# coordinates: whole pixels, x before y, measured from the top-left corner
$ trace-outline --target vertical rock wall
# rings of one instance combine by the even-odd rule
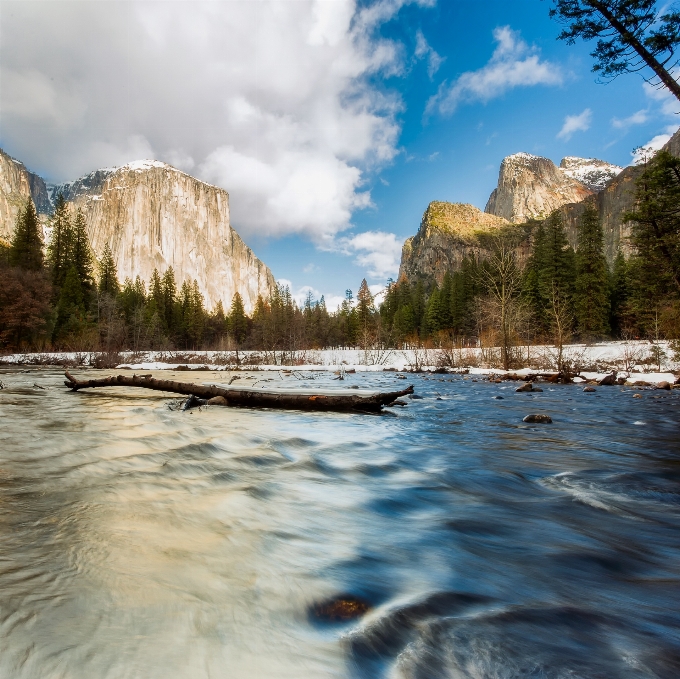
[[[68,185],[57,187],[73,204],[84,212],[93,249],[99,257],[107,243],[112,249],[121,281],[128,277],[133,279],[138,275],[148,283],[155,267],[162,274],[170,265],[174,269],[178,287],[185,280],[197,280],[207,307],[212,309],[220,299],[227,310],[235,293],[241,293],[246,311],[252,311],[259,294],[268,297],[275,282],[270,269],[260,261],[232,228],[229,219],[229,197],[226,191],[202,182],[159,161],[139,161],[116,169],[99,171]]]

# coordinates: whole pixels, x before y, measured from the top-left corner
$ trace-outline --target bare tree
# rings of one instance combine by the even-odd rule
[[[480,268],[480,281],[488,293],[488,302],[485,306],[488,313],[488,319],[498,332],[502,366],[505,370],[509,369],[512,358],[512,353],[517,335],[516,330],[522,317],[520,294],[522,288],[523,268],[518,260],[516,251],[517,245],[516,239],[504,234],[498,234],[491,239],[491,255]]]

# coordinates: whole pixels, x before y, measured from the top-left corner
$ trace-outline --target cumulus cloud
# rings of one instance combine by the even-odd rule
[[[647,110],[643,109],[623,119],[615,118],[612,119],[612,127],[619,129],[627,129],[632,126],[646,123],[649,119],[649,115]]]
[[[670,92],[667,88],[654,86],[646,82],[642,86],[647,97],[653,101],[658,102],[660,111],[663,115],[674,116],[680,112],[680,103]]]
[[[438,92],[427,104],[426,113],[437,111],[444,115],[451,115],[461,103],[487,102],[504,94],[513,88],[541,85],[553,86],[562,84],[563,76],[558,65],[540,59],[537,49],[530,46],[520,38],[520,34],[507,26],[496,28],[493,33],[497,45],[488,63],[479,70],[464,72],[453,84],[443,83]]]
[[[428,6],[432,0],[381,0],[362,6],[351,0],[300,0],[296,2],[147,2],[132,0],[121,2],[14,3],[0,25],[0,114],[2,118],[0,145],[54,182],[69,180],[99,167],[119,165],[138,158],[158,158],[230,191],[233,226],[247,235],[304,234],[317,241],[327,240],[349,226],[352,212],[372,204],[365,186],[365,172],[390,162],[397,152],[398,114],[403,105],[397,93],[374,85],[375,76],[400,74],[404,67],[403,45],[379,36],[379,27],[409,1]]]
[[[420,28],[416,33],[416,47],[414,53],[414,55],[417,60],[426,59],[428,76],[432,79],[435,74],[438,70],[445,58],[442,57],[430,46]]]
[[[566,116],[562,127],[557,136],[557,138],[568,141],[576,131],[587,131],[590,127],[592,116],[592,109],[586,108],[583,112],[577,115],[570,115]]]
[[[399,239],[395,234],[379,231],[369,231],[349,237],[338,239],[337,245],[342,252],[355,257],[355,261],[359,266],[366,267],[370,276],[378,278],[396,277],[398,272],[402,246],[405,239]]]
[[[634,164],[638,164],[642,162],[652,154],[660,149],[669,141],[671,137],[678,129],[678,124],[667,126],[663,132],[655,136],[640,147],[633,150],[632,155]]]

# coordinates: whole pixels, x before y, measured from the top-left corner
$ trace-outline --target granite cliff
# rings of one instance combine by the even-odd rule
[[[551,160],[520,152],[502,160],[497,188],[491,194],[484,213],[473,207],[434,202],[427,208],[416,236],[407,239],[403,247],[400,274],[412,280],[420,278],[441,281],[446,270],[456,270],[465,256],[485,254],[476,236],[481,213],[498,219],[500,224],[519,226],[531,219],[541,219],[557,208],[561,212],[571,246],[576,247],[579,220],[586,204],[593,201],[599,212],[603,228],[606,258],[611,265],[620,249],[629,255],[628,238],[630,227],[623,223],[623,214],[633,208],[636,181],[642,169],[634,165],[624,169],[601,160],[590,158],[565,157],[557,167]],[[663,148],[680,157],[680,129]],[[434,206],[448,206],[443,212],[455,227],[437,227],[438,221],[432,214],[443,209]],[[522,256],[526,256],[530,240],[526,238],[520,246]]]
[[[416,235],[406,240],[403,246],[399,276],[404,276],[410,280],[433,278],[440,284],[447,270],[458,270],[464,257],[477,257],[482,249],[478,238],[480,234],[492,233],[503,227],[510,226],[510,222],[505,219],[488,214],[471,205],[467,204],[433,201],[428,206],[422,218],[419,230]]]
[[[96,256],[100,256],[105,245],[109,244],[116,260],[119,279],[140,277],[148,282],[155,267],[162,274],[168,267],[173,266],[178,284],[196,279],[209,309],[221,300],[227,309],[236,291],[240,293],[247,312],[253,311],[258,295],[267,298],[276,282],[269,268],[259,260],[230,225],[229,194],[222,189],[206,184],[160,161],[137,161],[121,167],[98,170],[70,183],[48,187],[42,179],[29,171],[19,162],[0,152],[0,237],[9,238],[13,230],[17,212],[30,194],[45,220],[52,211],[52,200],[61,192],[74,209],[81,208],[85,214],[90,241]]]
[[[497,188],[493,190],[486,205],[485,212],[504,218],[513,223],[522,223],[531,218],[541,218],[565,204],[580,202],[594,193],[607,175],[611,175],[615,167],[598,160],[569,157],[563,160],[559,168],[551,160],[526,153],[517,153],[502,159]]]
[[[51,212],[51,204],[46,185],[42,178],[31,172],[19,161],[0,150],[0,237],[6,240],[10,239],[13,232],[18,212],[26,203],[28,197],[32,198],[38,212],[45,216]]]
[[[607,182],[602,189],[589,199],[594,202],[599,213],[604,233],[605,255],[611,266],[620,248],[626,255],[630,254],[630,247],[628,243],[628,237],[630,233],[630,225],[623,222],[623,214],[632,209],[634,204],[635,182],[642,170],[639,166],[633,165],[627,167]],[[586,203],[573,202],[560,207],[569,240],[573,247],[577,245],[578,222]],[[680,128],[662,148],[676,156],[680,157]]]
[[[148,282],[155,267],[162,274],[169,266],[173,267],[178,285],[183,281],[196,279],[209,309],[221,300],[227,308],[234,294],[239,291],[248,313],[254,308],[258,295],[267,298],[276,282],[269,268],[259,260],[230,225],[229,194],[222,189],[202,182],[160,161],[137,161],[118,168],[99,170],[68,184],[55,187],[54,194],[61,192],[68,201],[84,211],[92,248],[100,256],[105,244],[109,244],[116,260],[119,278],[140,276]]]

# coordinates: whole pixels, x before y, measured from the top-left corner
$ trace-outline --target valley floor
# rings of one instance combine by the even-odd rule
[[[394,371],[399,372],[436,371],[465,372],[472,375],[504,375],[509,373],[524,376],[538,372],[547,373],[556,371],[558,349],[551,346],[515,347],[522,368],[508,371],[498,368],[498,349],[468,348],[434,349],[426,348],[404,349],[344,349],[304,350],[289,352],[240,351],[237,356],[235,351],[162,351],[106,353],[94,352],[29,353],[0,356],[0,365],[53,365],[114,368],[136,370],[258,370],[358,372]],[[582,380],[596,380],[614,371],[630,383],[641,382],[653,384],[665,381],[671,384],[680,379],[680,364],[672,359],[674,353],[667,342],[652,343],[645,341],[612,341],[595,344],[574,344],[563,347],[564,357]]]

